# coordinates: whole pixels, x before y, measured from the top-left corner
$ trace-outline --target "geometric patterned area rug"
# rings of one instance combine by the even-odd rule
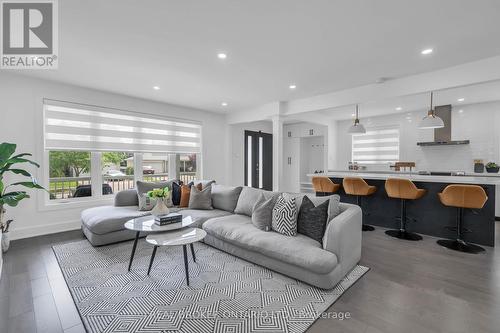
[[[314,287],[231,255],[199,242],[194,244],[197,262],[195,264],[189,254],[190,286],[186,285],[182,252],[181,247],[159,247],[150,276],[146,275],[152,249],[142,238],[138,244],[131,272],[126,271],[132,246],[132,242],[127,242],[95,248],[86,240],[54,246],[53,249],[82,320],[87,331],[92,333],[101,332],[166,332],[170,333],[179,332],[193,333],[202,332],[280,332],[302,333],[351,286],[369,270],[359,265],[333,289],[325,290]]]

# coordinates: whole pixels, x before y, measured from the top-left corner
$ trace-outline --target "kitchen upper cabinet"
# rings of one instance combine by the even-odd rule
[[[319,136],[323,136],[324,134],[323,126],[319,125],[304,124],[301,129],[301,137],[308,137]]]
[[[284,128],[285,138],[296,138],[302,136],[300,135],[301,131],[301,125],[303,124],[292,124],[288,125],[285,125]]]
[[[314,124],[304,123],[297,124],[285,125],[285,137],[292,138],[310,137],[317,136],[324,136],[324,126]]]

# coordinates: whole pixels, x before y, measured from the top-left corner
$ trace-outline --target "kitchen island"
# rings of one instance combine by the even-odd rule
[[[471,232],[464,232],[464,240],[473,243],[489,246],[494,246],[495,202],[496,187],[500,185],[500,176],[487,174],[466,174],[459,176],[438,172],[434,174],[421,174],[414,172],[363,171],[331,171],[319,174],[311,174],[307,176],[327,176],[335,183],[341,184],[344,177],[361,177],[370,185],[377,186],[377,191],[371,196],[362,198],[361,204],[364,214],[364,223],[371,225],[394,229],[399,229],[399,223],[396,219],[400,214],[400,201],[388,197],[385,190],[385,180],[389,178],[404,178],[413,181],[417,187],[428,190],[426,195],[420,199],[407,201],[407,211],[409,219],[414,218],[414,222],[409,221],[407,225],[408,231],[431,236],[454,239],[457,232],[449,229],[456,225],[457,212],[455,208],[442,206],[437,194],[450,184],[472,184],[481,186],[485,189],[488,199],[483,209],[479,210],[466,209],[464,213],[464,228]],[[339,193],[342,202],[356,203],[356,198],[345,194],[341,186]]]

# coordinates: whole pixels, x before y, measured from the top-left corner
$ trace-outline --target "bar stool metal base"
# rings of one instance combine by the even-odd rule
[[[485,249],[477,245],[472,244],[464,242],[463,240],[448,240],[442,239],[437,241],[437,244],[441,246],[445,247],[449,249],[461,252],[475,254],[485,251]]]
[[[400,230],[389,230],[385,231],[385,234],[392,237],[405,240],[414,241],[419,241],[423,239],[419,234],[414,233],[406,231],[406,225],[408,220],[407,213],[406,205],[407,199],[401,199],[401,216],[397,218],[400,222]]]
[[[374,231],[375,229],[374,227],[370,225],[362,224],[362,231]],[[361,200],[361,196],[357,195],[356,198],[356,203],[361,209],[362,207]],[[365,215],[368,215],[363,211],[362,210],[363,219]]]
[[[398,230],[388,230],[384,233],[392,237],[405,240],[414,241],[418,241],[423,239],[422,236],[418,235],[418,234],[406,231]]]
[[[376,229],[373,226],[364,224],[362,226],[362,231],[373,231]]]

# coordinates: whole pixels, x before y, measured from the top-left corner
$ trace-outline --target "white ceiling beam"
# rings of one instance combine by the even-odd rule
[[[305,114],[294,114],[292,115],[285,115],[284,118],[285,123],[289,123],[290,121],[305,122],[326,126],[327,125],[332,121],[332,118],[324,115],[319,114],[315,114],[313,118],[311,115]]]
[[[271,120],[273,116],[280,115],[283,111],[285,107],[283,102],[273,102],[255,108],[242,110],[240,111],[229,113],[226,118],[228,124],[246,123],[251,122],[265,120]]]
[[[350,89],[294,100],[288,102],[284,114],[287,115],[308,112],[333,108],[360,103],[379,101],[385,99],[428,92],[432,90],[439,90],[469,85],[496,80],[500,80],[500,56],[489,58],[444,69],[387,81],[381,84],[372,84]]]

